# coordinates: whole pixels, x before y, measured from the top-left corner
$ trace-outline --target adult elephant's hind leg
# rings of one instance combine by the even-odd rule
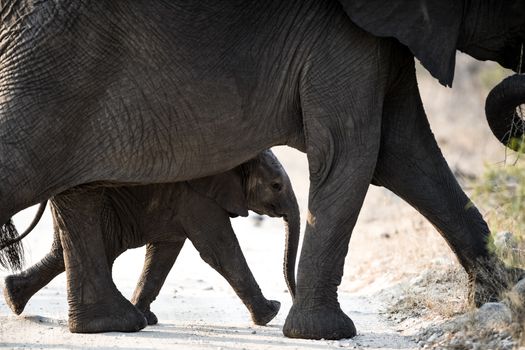
[[[127,300],[118,291],[112,280],[102,239],[101,222],[102,190],[89,191],[78,189],[73,189],[54,197],[52,208],[55,212],[56,223],[60,233],[60,237],[64,253],[64,259],[67,275],[67,284],[69,311],[69,328],[72,333],[91,333],[115,331],[130,332],[139,330],[145,327],[147,323],[143,315]]]
[[[349,241],[374,171],[379,147],[382,100],[382,85],[378,81],[378,72],[364,63],[361,69],[339,61],[326,70],[312,72],[312,79],[306,82],[305,91],[301,94],[310,174],[309,213],[298,270],[297,294],[282,331],[287,337],[321,339],[334,339],[349,338],[356,335],[356,329],[351,319],[341,310],[337,296],[337,289],[341,281],[345,258],[347,254]],[[329,63],[331,58],[340,56],[330,52],[323,64]],[[371,56],[362,62],[372,62],[375,58]]]

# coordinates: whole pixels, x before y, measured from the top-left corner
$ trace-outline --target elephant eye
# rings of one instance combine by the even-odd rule
[[[281,191],[282,189],[282,184],[275,182],[271,184],[272,189],[276,191]]]

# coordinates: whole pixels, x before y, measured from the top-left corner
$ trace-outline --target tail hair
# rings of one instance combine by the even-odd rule
[[[23,246],[21,241],[14,242],[16,243],[11,244],[0,250],[0,266],[5,269],[9,269],[15,271],[21,270],[23,266],[24,262],[24,257]],[[19,236],[18,232],[11,219],[9,221],[0,227],[0,246],[15,239]]]

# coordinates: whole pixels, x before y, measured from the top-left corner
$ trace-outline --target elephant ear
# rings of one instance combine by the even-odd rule
[[[245,217],[248,216],[247,202],[244,190],[240,172],[234,169],[227,172],[203,178],[188,181],[189,186],[195,191],[207,197],[212,199],[230,214],[231,217],[241,216]]]
[[[412,53],[433,76],[438,79],[440,83],[451,87],[454,75],[456,50],[463,16],[464,0],[397,0],[393,1],[383,0],[339,0],[345,11],[352,21],[367,32],[380,37],[393,37],[410,49]]]

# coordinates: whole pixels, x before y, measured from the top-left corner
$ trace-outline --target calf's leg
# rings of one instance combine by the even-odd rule
[[[187,236],[199,252],[203,260],[223,276],[229,283],[250,312],[253,322],[258,325],[265,325],[276,316],[280,308],[280,302],[266,299],[248,266],[238,241],[231,226],[229,217],[227,212],[221,208],[213,201],[196,194],[196,196],[191,198],[186,206],[186,212],[181,215],[186,218],[184,226]]]
[[[7,304],[15,314],[21,314],[30,298],[37,292],[49,283],[55,277],[64,271],[63,253],[58,232],[55,230],[54,238],[51,251],[40,261],[26,270],[19,273],[7,276],[4,281],[4,296]]]
[[[174,264],[184,244],[184,240],[173,242],[161,242],[151,243],[147,245],[145,263],[140,277],[131,301],[144,315],[149,325],[153,325],[158,323],[158,318],[150,309],[150,305],[157,297],[164,283],[166,278]]]

